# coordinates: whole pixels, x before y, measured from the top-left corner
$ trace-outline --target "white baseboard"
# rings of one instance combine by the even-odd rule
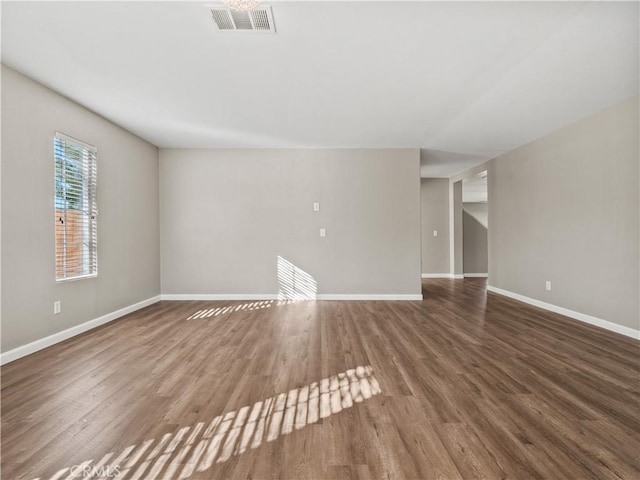
[[[97,327],[152,304],[160,301],[161,296],[156,296],[145,300],[110,313],[43,338],[5,352],[0,354],[0,364],[3,365],[53,345]]]
[[[451,278],[456,279],[463,279],[464,277],[464,275],[462,274],[453,274],[452,273]]]
[[[466,278],[488,278],[488,273],[465,273],[464,276]]]
[[[164,294],[160,296],[162,300],[177,301],[175,300],[184,301],[191,301],[195,300],[214,301],[221,300],[230,301],[243,300],[252,301],[277,300],[278,296],[275,294]]]
[[[441,273],[422,273],[422,278],[442,278],[461,279],[465,277],[461,274]]]
[[[423,300],[422,294],[350,294],[317,294],[317,300],[367,300],[406,301],[419,301]]]
[[[162,294],[161,299],[170,301],[181,300],[185,301],[200,300],[225,301],[251,301],[278,300],[278,295],[270,294]],[[315,300],[405,300],[414,301],[423,299],[422,294],[322,294],[317,294]]]
[[[623,326],[612,322],[568,309],[519,294],[488,285],[486,290],[541,308],[596,326],[636,339],[640,339],[640,331],[632,328]]]

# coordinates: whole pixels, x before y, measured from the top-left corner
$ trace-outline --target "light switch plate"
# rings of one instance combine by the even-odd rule
[[[325,228],[321,228],[320,231],[320,237],[326,237],[326,232]]]

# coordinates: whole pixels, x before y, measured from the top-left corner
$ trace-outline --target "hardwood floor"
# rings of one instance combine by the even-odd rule
[[[124,318],[2,367],[2,479],[117,478],[239,478],[341,479],[530,478],[640,478],[640,342],[487,292],[485,279],[433,280],[423,281],[423,302],[356,301],[278,302],[160,302]]]

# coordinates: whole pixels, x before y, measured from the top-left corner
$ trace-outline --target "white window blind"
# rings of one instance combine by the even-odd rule
[[[97,151],[95,147],[57,132],[54,139],[55,177],[55,246],[56,280],[59,281],[97,276],[97,203],[96,198],[97,176]]]

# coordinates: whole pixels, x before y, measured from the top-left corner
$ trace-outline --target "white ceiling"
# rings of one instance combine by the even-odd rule
[[[449,176],[639,93],[638,3],[581,2],[272,2],[277,34],[233,34],[217,32],[202,2],[2,2],[2,61],[161,147],[422,147],[422,176]]]

